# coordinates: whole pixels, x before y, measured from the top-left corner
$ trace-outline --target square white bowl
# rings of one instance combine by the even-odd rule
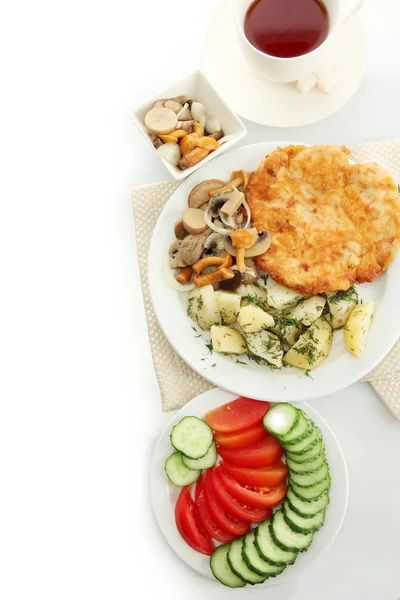
[[[172,176],[177,180],[182,180],[233,146],[244,137],[247,131],[243,123],[221,98],[205,76],[197,70],[192,73],[160,91],[135,109],[132,115],[132,120],[149,144],[154,147],[144,123],[145,114],[152,108],[154,102],[159,99],[173,97],[181,95],[186,95],[203,104],[208,112],[216,117],[220,123],[224,136],[233,135],[232,139],[222,145],[194,166],[183,170],[160,158]]]

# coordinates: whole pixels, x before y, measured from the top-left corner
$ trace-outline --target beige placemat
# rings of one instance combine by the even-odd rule
[[[162,209],[169,198],[180,184],[174,181],[166,181],[132,188],[132,196],[138,257],[144,303],[151,349],[162,400],[162,410],[167,411],[179,408],[199,394],[214,387],[190,368],[175,352],[164,337],[153,312],[149,296],[147,278],[147,263],[149,243],[155,224]],[[370,383],[390,412],[400,421],[400,340],[386,358],[362,380]],[[400,176],[400,139],[360,145],[352,149],[351,158],[358,162],[377,162],[386,168],[399,180]]]

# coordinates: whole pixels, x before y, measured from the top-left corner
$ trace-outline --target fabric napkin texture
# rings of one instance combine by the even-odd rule
[[[159,327],[150,302],[147,278],[147,268],[148,250],[153,230],[162,208],[181,183],[173,181],[164,181],[132,188],[132,198],[140,275],[151,350],[162,399],[162,410],[168,411],[180,408],[190,400],[201,393],[215,387],[192,370],[176,353],[170,345]],[[400,339],[384,360],[361,380],[370,383],[382,401],[395,418],[400,421]],[[377,162],[392,173],[396,179],[400,181],[400,138],[386,141],[365,144],[352,148],[351,159],[357,162]]]

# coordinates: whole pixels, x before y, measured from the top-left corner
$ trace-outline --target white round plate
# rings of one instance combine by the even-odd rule
[[[170,433],[173,426],[183,417],[191,415],[203,418],[206,412],[238,397],[222,390],[214,389],[199,395],[179,411],[162,434],[155,449],[151,466],[150,487],[152,506],[158,524],[165,538],[175,553],[190,567],[203,576],[215,581],[209,567],[209,558],[191,548],[181,537],[175,524],[174,509],[181,488],[177,488],[168,481],[164,471],[164,462],[173,450],[170,444]],[[315,409],[304,402],[302,409],[318,426],[322,433],[331,476],[330,502],[323,527],[315,535],[309,550],[299,556],[294,565],[289,566],[279,577],[269,579],[262,585],[266,587],[284,583],[296,578],[319,559],[329,548],[338,534],[342,524],[347,507],[348,495],[348,478],[345,460],[339,444],[332,430]],[[259,585],[247,587],[259,589]]]
[[[186,315],[187,294],[175,291],[168,285],[163,270],[163,261],[173,238],[173,227],[187,205],[187,199],[190,191],[199,182],[212,178],[227,180],[233,170],[244,169],[250,172],[255,170],[263,158],[279,146],[288,146],[292,142],[265,142],[232,150],[214,160],[185,180],[168,201],[161,214],[154,230],[149,250],[148,269],[149,290],[153,308],[159,323],[169,342],[185,362],[202,376],[216,386],[238,394],[261,400],[297,402],[322,397],[340,390],[357,381],[375,367],[391,349],[400,334],[400,321],[398,317],[398,300],[400,293],[400,254],[386,272],[371,283],[358,286],[359,294],[363,301],[375,300],[377,306],[365,351],[361,359],[354,357],[345,348],[342,329],[335,332],[331,353],[326,360],[308,376],[295,367],[272,371],[267,367],[249,361],[242,357],[228,356],[209,351],[205,344],[210,342],[210,332],[202,332]],[[249,363],[242,365],[237,360]]]
[[[232,2],[225,0],[216,10],[208,26],[205,38],[203,65],[205,73],[218,93],[222,96],[232,110],[248,120],[268,126],[283,127],[294,127],[314,123],[331,115],[349,101],[360,85],[364,75],[366,63],[366,45],[364,29],[361,19],[357,16],[339,29],[332,43],[334,54],[332,65],[339,75],[339,83],[328,95],[316,89],[303,96],[297,89],[295,83],[282,84],[271,82],[258,76],[249,66],[242,54],[238,42]]]

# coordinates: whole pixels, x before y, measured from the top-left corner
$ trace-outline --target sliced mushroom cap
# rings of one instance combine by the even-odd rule
[[[216,218],[217,218],[221,215],[219,215],[221,209],[224,205],[226,201],[225,197],[221,196],[214,196],[210,199],[209,204],[210,208],[209,212],[211,217]]]
[[[268,250],[270,246],[271,240],[270,236],[268,232],[264,230],[258,234],[258,238],[256,242],[249,248],[245,249],[245,257],[249,258],[252,257],[258,256],[264,253]],[[233,256],[236,256],[236,249],[233,245],[229,235],[224,236],[224,245],[227,252]]]
[[[171,109],[163,107],[154,107],[145,115],[145,125],[147,129],[151,134],[160,135],[166,135],[172,132],[176,127],[178,119],[175,113]]]
[[[184,227],[190,234],[197,235],[205,231],[208,227],[205,221],[204,211],[199,208],[188,208],[183,211],[182,218]]]
[[[175,223],[174,229],[175,237],[179,240],[183,240],[186,235],[188,235],[188,231],[185,229],[182,218]]]
[[[180,243],[179,252],[181,259],[184,264],[183,266],[191,266],[201,258],[204,248],[205,243],[207,239],[211,232],[211,229],[208,228],[206,231],[198,235],[194,235],[190,234],[185,237]]]
[[[169,254],[173,259],[179,251],[180,247],[180,242],[176,240],[170,245],[169,250]]]
[[[189,99],[187,96],[183,95],[171,98],[166,98],[157,100],[153,103],[153,107],[160,107],[164,106],[167,101],[174,101],[179,103],[183,106]]]
[[[204,204],[209,202],[210,198],[208,192],[208,191],[225,185],[223,181],[216,179],[211,179],[202,182],[196,185],[191,191],[188,198],[188,206],[191,208],[198,208]]]
[[[186,266],[183,262],[181,257],[180,254],[180,246],[181,242],[176,240],[170,245],[169,250],[169,254],[172,258],[172,261],[170,263],[170,267],[171,269],[180,268]]]
[[[236,189],[235,189],[223,195],[225,202],[221,210],[222,213],[228,216],[233,216],[238,210],[242,204],[245,197],[243,193]]]

